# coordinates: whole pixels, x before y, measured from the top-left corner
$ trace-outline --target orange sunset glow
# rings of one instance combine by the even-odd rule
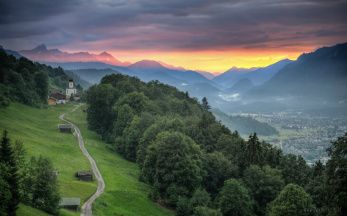
[[[119,60],[130,62],[136,62],[145,59],[154,60],[167,63],[176,66],[180,66],[186,69],[207,71],[218,74],[224,72],[232,67],[244,68],[261,67],[267,66],[286,58],[294,60],[303,52],[279,52],[256,50],[250,50],[244,51],[238,50],[240,51],[211,51],[189,52],[136,52],[136,56],[133,53],[112,51],[110,52],[113,56],[117,56]],[[313,50],[309,49],[304,51],[309,52]]]

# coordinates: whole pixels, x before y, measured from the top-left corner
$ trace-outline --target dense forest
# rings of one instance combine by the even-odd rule
[[[176,209],[177,215],[214,216],[222,215],[226,216],[269,215],[274,216],[295,215],[299,216],[322,215],[347,215],[347,156],[347,134],[333,142],[329,151],[330,159],[325,166],[319,161],[310,168],[301,156],[284,155],[281,150],[259,140],[256,134],[251,134],[248,140],[242,139],[236,131],[232,132],[215,119],[205,97],[201,103],[189,97],[188,93],[180,92],[176,88],[153,81],[145,83],[136,78],[117,74],[104,76],[99,85],[92,86],[87,92],[87,118],[89,128],[95,131],[119,153],[131,161],[136,161],[141,169],[140,180],[151,185],[153,189],[149,195],[152,199],[162,205]]]
[[[70,78],[61,67],[53,68],[43,64],[35,63],[27,59],[22,57],[18,59],[11,55],[7,55],[4,50],[0,50],[0,106],[7,106],[12,101],[16,101],[32,106],[39,106],[47,103],[48,95],[50,91],[64,91]],[[80,90],[82,89],[80,85],[76,86]]]

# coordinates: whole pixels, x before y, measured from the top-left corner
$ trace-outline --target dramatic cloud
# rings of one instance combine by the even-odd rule
[[[24,44],[28,49],[39,43],[44,43],[48,45],[71,50],[106,50],[179,51],[187,52],[192,51],[256,49],[280,49],[290,51],[302,51],[302,47],[315,47],[342,42],[347,39],[347,0],[229,0],[121,0],[117,1],[109,0],[61,0],[57,1],[49,0],[3,0],[0,4],[0,43],[5,46],[21,49]]]

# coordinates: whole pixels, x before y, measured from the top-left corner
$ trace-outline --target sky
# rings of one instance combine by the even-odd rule
[[[259,67],[268,65],[285,58],[296,59],[301,53],[313,51],[317,48],[347,41],[347,0],[193,0],[15,0],[0,0],[0,44],[6,48],[17,50],[30,49],[42,43],[46,44],[48,48],[56,48],[66,51],[88,51],[94,53],[107,51],[120,60],[133,62],[144,59],[156,60],[190,69],[214,72],[222,72],[234,66],[239,67]]]

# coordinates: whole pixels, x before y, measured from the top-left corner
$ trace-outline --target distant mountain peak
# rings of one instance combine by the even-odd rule
[[[153,60],[142,60],[140,61],[139,61],[130,65],[129,67],[133,68],[146,69],[150,69],[165,68],[165,67],[158,62]]]
[[[47,48],[45,44],[41,44],[39,45],[32,50],[33,51],[39,51],[37,52],[43,51],[47,51]]]
[[[103,51],[103,52],[99,54],[99,56],[112,57],[113,57],[111,54],[105,51]]]

